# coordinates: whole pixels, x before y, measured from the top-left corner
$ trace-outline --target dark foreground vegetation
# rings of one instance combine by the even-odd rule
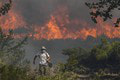
[[[69,57],[66,64],[60,63],[55,65],[51,68],[49,68],[48,67],[46,76],[42,76],[36,71],[32,70],[28,60],[25,60],[24,55],[25,57],[25,51],[23,48],[27,41],[27,37],[22,40],[18,40],[14,39],[13,35],[13,31],[11,29],[8,33],[4,33],[0,27],[0,80],[84,80],[119,80],[120,68],[120,42],[109,42],[105,39],[101,39],[101,43],[97,45],[94,46],[91,50],[87,50],[79,47],[80,48],[74,48],[62,50],[64,51],[61,53]]]

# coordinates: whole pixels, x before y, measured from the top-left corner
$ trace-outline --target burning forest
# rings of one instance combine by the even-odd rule
[[[27,36],[35,40],[40,40],[45,39],[49,40],[58,39],[80,39],[85,40],[88,36],[92,36],[92,37],[96,38],[102,35],[104,35],[108,37],[109,38],[120,38],[120,27],[116,28],[114,28],[112,24],[115,21],[107,22],[103,22],[101,18],[97,18],[98,24],[94,25],[90,25],[92,24],[89,22],[76,17],[70,18],[70,14],[69,9],[67,6],[63,5],[61,6],[60,6],[56,9],[50,14],[48,19],[41,24],[33,24],[35,23],[30,24],[25,20],[24,16],[23,16],[20,14],[21,12],[14,9],[10,10],[10,12],[4,16],[0,17],[0,23],[4,31],[11,29],[16,30],[23,28],[21,29],[24,29],[28,31],[25,33],[21,33],[14,35],[18,38],[20,38],[24,36]]]

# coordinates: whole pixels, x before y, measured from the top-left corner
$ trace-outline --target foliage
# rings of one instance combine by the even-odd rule
[[[99,0],[98,2],[94,2],[90,3],[86,2],[85,4],[88,6],[91,11],[90,13],[92,21],[95,21],[93,22],[97,23],[97,20],[96,20],[98,16],[102,17],[104,21],[108,20],[109,19],[113,19],[113,13],[112,12],[117,9],[118,10],[120,10],[120,0]],[[120,18],[118,17],[116,22],[114,23],[115,25],[115,27],[119,27]]]
[[[26,80],[22,78],[26,78],[26,75],[27,71],[25,71],[29,69],[29,64],[28,66],[29,62],[28,61],[24,61],[25,50],[23,49],[23,45],[26,44],[27,37],[22,40],[16,40],[13,35],[14,35],[12,30],[8,30],[10,31],[7,33],[3,32],[0,26],[0,78],[1,78],[0,80]],[[24,67],[23,65],[24,63]]]
[[[80,76],[83,75],[83,76],[86,75],[91,74],[91,78],[94,80],[100,80],[101,76],[103,76],[107,73],[114,72],[119,73],[120,71],[119,66],[120,68],[120,42],[109,42],[105,39],[101,39],[101,44],[95,46],[89,51],[86,50],[82,48],[75,48],[67,49],[63,50],[63,54],[68,56],[69,57],[67,61],[67,63],[63,64],[64,63],[59,63],[59,64],[53,67],[49,70],[48,75],[44,76],[39,75],[33,71],[32,72],[29,65],[24,67],[17,66],[5,64],[1,59],[0,62],[0,79],[3,80],[75,80],[80,79]],[[1,51],[0,53],[2,53]],[[4,50],[3,51],[4,53]]]
[[[14,35],[12,30],[8,30],[10,31],[8,33],[4,33],[0,27],[0,56],[1,60],[8,64],[11,64],[16,65],[21,62],[24,57],[24,52],[26,51],[22,48],[24,44],[26,44],[27,37],[22,40],[17,40],[13,37]]]
[[[63,54],[68,56],[69,57],[66,64],[64,65],[65,67],[64,69],[67,71],[73,71],[73,72],[81,74],[82,72],[82,74],[86,73],[84,74],[91,72],[89,73],[94,72],[99,72],[97,71],[101,70],[105,71],[107,68],[107,72],[114,72],[119,73],[120,69],[119,70],[120,64],[120,42],[114,42],[110,43],[105,39],[101,39],[101,44],[95,46],[90,50],[92,51],[87,52],[87,51],[81,48],[75,48],[63,50]]]
[[[10,1],[8,2],[3,5],[2,6],[0,9],[0,16],[5,15],[7,12],[8,14],[8,12],[10,9],[12,4],[12,0],[8,0]]]
[[[64,72],[60,72],[58,73],[57,73],[53,76],[40,76],[36,79],[39,80],[76,80],[78,77],[78,75],[72,72],[66,72],[62,73]]]
[[[29,80],[29,78],[26,73],[25,69],[20,68],[16,67],[13,67],[12,65],[10,66],[4,66],[1,68],[0,69],[1,76],[0,77],[1,80]]]
[[[87,70],[89,69],[83,67],[82,65],[84,64],[84,61],[88,56],[89,55],[87,51],[81,48],[72,48],[74,49],[69,49],[63,50],[63,54],[69,56],[69,57],[66,64],[65,65],[65,70],[69,71],[73,71],[79,73],[81,73],[81,71],[85,73],[87,72],[84,72],[84,69]]]

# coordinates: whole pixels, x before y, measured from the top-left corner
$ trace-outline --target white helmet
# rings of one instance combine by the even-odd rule
[[[46,47],[42,46],[41,50],[42,48],[42,50],[46,50]]]

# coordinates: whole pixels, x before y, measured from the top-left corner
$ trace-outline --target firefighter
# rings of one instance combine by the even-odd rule
[[[46,75],[46,70],[47,66],[51,65],[49,66],[53,65],[50,63],[50,58],[51,60],[50,56],[46,50],[47,49],[43,46],[42,45],[41,51],[42,52],[36,55],[35,56],[33,62],[34,65],[35,63],[35,61],[38,56],[40,58],[39,67],[39,71],[41,75]]]

